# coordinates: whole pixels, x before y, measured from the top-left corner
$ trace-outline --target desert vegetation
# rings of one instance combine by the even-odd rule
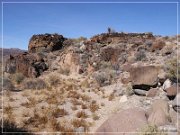
[[[178,121],[176,117],[179,112],[178,96],[179,80],[179,61],[177,61],[177,49],[179,49],[176,45],[175,37],[168,37],[155,36],[151,33],[119,33],[114,31],[109,27],[107,32],[94,36],[89,39],[82,37],[75,39],[69,39],[57,34],[45,34],[35,35],[30,39],[28,52],[14,56],[12,55],[6,62],[1,84],[3,91],[1,98],[3,95],[3,106],[0,108],[3,113],[4,127],[0,127],[5,131],[18,131],[27,132],[31,134],[39,132],[51,132],[65,134],[86,134],[102,132],[138,132],[139,135],[164,134],[167,132],[178,133],[180,129],[177,125]]]

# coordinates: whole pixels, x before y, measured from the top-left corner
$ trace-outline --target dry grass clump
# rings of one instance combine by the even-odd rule
[[[95,112],[99,109],[99,105],[94,101],[92,101],[89,106],[89,108],[91,112]]]
[[[95,113],[92,114],[92,119],[95,120],[99,120],[100,116],[99,116]]]
[[[46,81],[44,81],[41,79],[31,79],[24,81],[23,85],[24,87],[24,89],[43,89],[47,88],[47,86],[45,82]]]
[[[11,107],[9,103],[7,106],[4,106],[3,111],[3,113],[9,115],[10,113],[10,116],[13,112],[13,110],[12,105]]]
[[[91,97],[87,95],[83,94],[82,93],[81,98],[82,100],[88,102],[90,101]]]
[[[18,84],[19,84],[24,80],[25,76],[21,73],[15,73],[13,76],[13,80]]]
[[[46,101],[47,101],[48,104],[58,104],[58,100],[56,96],[49,95],[51,96],[47,97]]]
[[[154,125],[147,125],[146,127],[142,128],[140,132],[139,131],[139,135],[168,135],[158,130],[158,127]]]
[[[90,122],[89,124],[86,120],[82,119],[78,119],[76,118],[72,120],[71,123],[74,127],[75,128],[84,127],[85,131],[88,131],[90,126]]]
[[[52,113],[52,116],[56,118],[66,116],[64,115],[68,115],[68,112],[63,108],[59,108],[55,109]]]
[[[111,93],[108,98],[109,101],[111,101],[115,98],[115,94],[113,93]]]
[[[83,102],[76,99],[71,99],[71,103],[76,106],[77,105],[82,105],[83,103]]]
[[[128,96],[130,96],[134,94],[133,90],[132,85],[131,83],[128,83],[126,87],[125,95],[126,94]]]
[[[78,99],[82,96],[76,91],[71,90],[71,91],[68,92],[67,97],[68,98],[73,98]]]
[[[174,82],[177,82],[177,80],[180,81],[180,62],[176,60],[178,59],[175,57],[174,58],[166,62],[168,63],[165,64],[165,68],[166,70],[168,75],[166,76]],[[178,69],[178,73],[177,71]]]
[[[38,128],[39,126],[39,128],[43,126],[41,125],[46,125],[48,122],[48,116],[42,114],[42,115],[39,114],[35,108],[34,111],[34,116],[29,118],[27,121],[26,120],[24,124],[27,125],[33,125],[33,126]]]
[[[51,87],[52,86],[56,86],[60,83],[60,79],[59,76],[55,75],[50,75],[48,79],[48,81]]]
[[[81,107],[81,109],[87,109],[89,107],[85,104],[82,104]]]
[[[88,116],[85,111],[79,111],[76,113],[76,117],[79,118],[84,118],[82,119],[87,118],[88,118]]]

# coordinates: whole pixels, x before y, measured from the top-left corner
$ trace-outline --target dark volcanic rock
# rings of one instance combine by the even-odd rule
[[[65,38],[61,35],[55,34],[41,34],[39,35],[33,35],[30,40],[29,43],[28,50],[30,53],[41,52],[49,52],[61,49],[63,46],[63,42],[67,39]]]
[[[15,72],[19,72],[21,73],[27,77],[38,77],[43,71],[47,70],[47,66],[43,59],[41,58],[39,58],[38,54],[34,54],[25,53],[21,54],[15,56],[11,56],[10,54],[10,58],[6,61],[5,68],[5,72],[12,74],[17,73]]]
[[[117,43],[131,43],[139,45],[143,44],[143,42],[145,42],[147,40],[152,40],[152,42],[155,38],[152,33],[125,33],[121,32],[123,33],[103,33],[99,35],[94,36],[91,38],[91,42],[94,43],[108,44],[112,43],[116,44]]]

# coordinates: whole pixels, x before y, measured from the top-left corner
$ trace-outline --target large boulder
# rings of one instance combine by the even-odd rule
[[[101,135],[113,135],[114,132],[114,135],[118,133],[118,131],[120,135],[122,133],[123,135],[131,133],[129,132],[137,132],[139,130],[140,130],[146,126],[147,126],[147,121],[145,111],[139,108],[129,108],[131,109],[124,110],[112,116],[101,125],[96,131],[95,135],[98,135],[98,133],[101,133]],[[128,132],[130,133],[126,133],[124,132]]]
[[[152,104],[152,113],[151,111],[150,115],[148,119],[148,122],[153,125],[160,126],[166,125],[170,123],[169,114],[169,106],[167,101],[163,100],[160,99],[160,100],[153,101],[155,102]]]
[[[179,91],[178,90],[179,88],[177,87],[180,87],[176,84],[174,84],[168,88],[165,89],[166,92],[168,97],[169,97],[170,100],[173,100]]]
[[[158,83],[158,74],[159,68],[155,66],[139,66],[141,67],[137,67],[131,68],[130,73],[130,75],[132,83],[134,89],[141,89],[148,90],[152,87],[156,87]]]
[[[31,78],[37,77],[42,74],[42,72],[48,69],[47,65],[44,60],[45,59],[41,58],[38,54],[34,54],[25,53],[21,54],[15,56],[11,56],[10,54],[9,60],[8,58],[5,64],[5,72],[12,74],[17,73],[15,72],[19,72],[22,73],[24,76],[29,77],[33,77]]]
[[[61,49],[63,46],[63,42],[67,39],[65,38],[61,35],[55,34],[41,34],[39,35],[33,35],[30,40],[29,43],[28,50],[30,53],[43,52],[49,52]]]

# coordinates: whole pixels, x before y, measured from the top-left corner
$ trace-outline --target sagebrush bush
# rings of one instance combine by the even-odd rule
[[[24,89],[43,89],[47,88],[47,86],[45,82],[46,81],[44,81],[41,79],[32,79],[34,80],[30,79],[25,81],[24,80],[23,87],[24,85]]]
[[[136,54],[135,56],[135,60],[138,61],[143,61],[147,59],[146,55],[145,50],[139,50]]]
[[[134,94],[133,90],[132,85],[131,83],[128,83],[126,89],[125,94],[128,96],[130,96]]]
[[[50,75],[48,79],[48,81],[51,87],[52,86],[57,86],[59,84],[60,80],[59,76],[55,75]]]
[[[109,80],[109,75],[105,72],[96,72],[93,76],[96,81],[100,86],[104,86],[106,82],[110,81]]]
[[[178,59],[176,57],[174,58],[170,59],[172,60],[167,61],[165,65],[165,69],[167,73],[167,76],[171,81],[176,82],[178,81],[176,80],[180,81],[180,62],[176,60]]]
[[[15,88],[13,84],[10,79],[4,77],[0,77],[2,81],[0,81],[0,85],[2,89],[3,87],[3,90],[14,90]]]
[[[21,73],[17,73],[13,75],[13,80],[18,84],[19,84],[24,80],[25,76]]]

